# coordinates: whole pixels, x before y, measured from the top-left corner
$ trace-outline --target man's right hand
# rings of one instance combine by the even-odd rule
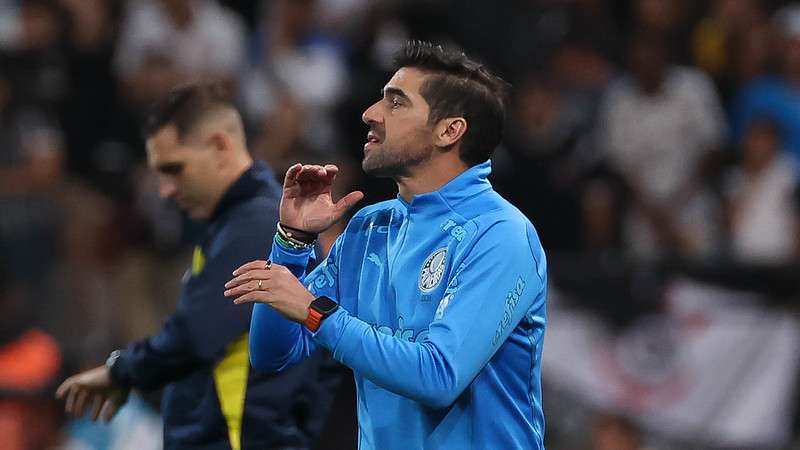
[[[280,207],[280,222],[284,225],[311,233],[317,234],[326,230],[336,222],[353,206],[363,198],[364,194],[359,191],[351,192],[338,201],[334,203],[331,196],[331,188],[338,172],[338,167],[334,165],[303,165],[298,163],[288,169],[285,179]]]
[[[101,418],[105,421],[110,421],[121,407],[127,400],[129,389],[117,387],[112,382],[108,368],[104,365],[72,376],[62,383],[56,394],[57,398],[62,399],[66,398],[65,408],[67,413],[80,416],[91,409],[91,419],[95,421]]]

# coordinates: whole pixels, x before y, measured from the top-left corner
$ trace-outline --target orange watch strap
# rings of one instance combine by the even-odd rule
[[[308,310],[308,315],[304,323],[305,325],[310,331],[315,332],[319,329],[321,322],[322,317],[322,313],[313,309],[309,307]]]

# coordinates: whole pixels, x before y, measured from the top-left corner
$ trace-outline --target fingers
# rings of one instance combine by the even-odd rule
[[[266,292],[262,291],[256,291],[247,293],[236,298],[233,302],[234,304],[259,303],[270,304],[270,298]]]
[[[245,283],[239,286],[227,289],[224,292],[224,296],[229,297],[233,297],[244,294],[254,292],[265,292],[269,290],[268,285],[262,280],[253,280]]]
[[[355,191],[348,194],[337,202],[336,201],[335,208],[335,212],[337,219],[361,200],[362,200],[364,196],[363,192],[359,191]]]
[[[266,266],[267,262],[266,260],[255,260],[244,264],[235,270],[232,274],[235,277],[240,275],[251,270],[262,269]],[[273,265],[274,267],[278,265]]]
[[[93,399],[93,397],[87,389],[78,389],[77,391],[75,402],[73,405],[73,414],[79,416],[83,414],[86,409]],[[89,401],[87,404],[87,400]]]
[[[296,163],[288,169],[285,177],[284,184],[284,189],[296,183],[297,181],[297,176],[304,166],[300,163]]]
[[[94,400],[90,403],[92,406],[92,412],[91,417],[92,421],[97,421],[100,416],[101,411],[105,404],[108,400],[102,396],[98,395],[97,396],[93,396],[92,400]]]
[[[70,414],[73,414],[75,410],[74,405],[75,405],[76,397],[80,389],[76,384],[67,389],[65,407],[65,411]]]
[[[121,407],[122,403],[113,399],[109,399],[104,402],[100,415],[102,421],[107,422],[111,421]]]
[[[273,274],[272,269],[268,270],[261,268],[263,269],[254,269],[243,273],[239,275],[227,282],[224,286],[227,289],[231,289],[236,287],[241,286],[252,280],[269,280]]]
[[[325,174],[325,181],[327,185],[332,185],[337,175],[339,170],[337,166],[329,164],[324,166]]]
[[[303,165],[301,169],[298,173],[296,177],[297,181],[313,181],[325,175],[324,167],[316,165]]]
[[[57,389],[56,394],[56,398],[60,399],[64,398],[64,396],[69,390],[73,383],[72,380],[74,380],[70,377],[61,384]]]
[[[328,164],[324,166],[316,165],[304,165],[297,175],[295,180],[302,182],[320,182],[327,185],[331,184],[335,178],[339,170],[337,166]]]

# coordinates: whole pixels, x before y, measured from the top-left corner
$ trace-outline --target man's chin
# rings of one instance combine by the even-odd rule
[[[197,222],[202,222],[208,220],[208,214],[204,211],[197,209],[192,208],[188,209],[184,209],[186,216],[191,220]]]
[[[380,178],[390,178],[394,176],[394,171],[391,170],[385,167],[377,166],[373,166],[362,164],[362,168],[366,175],[373,177]]]
[[[393,178],[403,172],[403,168],[390,164],[383,164],[379,161],[371,160],[369,155],[362,160],[362,170],[369,176],[380,178]]]

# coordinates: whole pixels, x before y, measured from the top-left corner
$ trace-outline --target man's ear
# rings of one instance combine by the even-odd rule
[[[442,148],[449,148],[456,144],[462,139],[468,128],[466,119],[462,117],[451,117],[440,120],[435,129],[435,146]]]
[[[213,158],[216,162],[217,167],[220,169],[228,165],[229,158],[232,153],[233,145],[231,138],[228,134],[221,131],[216,131],[209,134],[206,142],[209,148],[213,153]]]
[[[208,142],[211,148],[216,151],[223,152],[229,151],[231,149],[232,143],[229,136],[222,132],[217,131],[210,134],[208,138]]]

